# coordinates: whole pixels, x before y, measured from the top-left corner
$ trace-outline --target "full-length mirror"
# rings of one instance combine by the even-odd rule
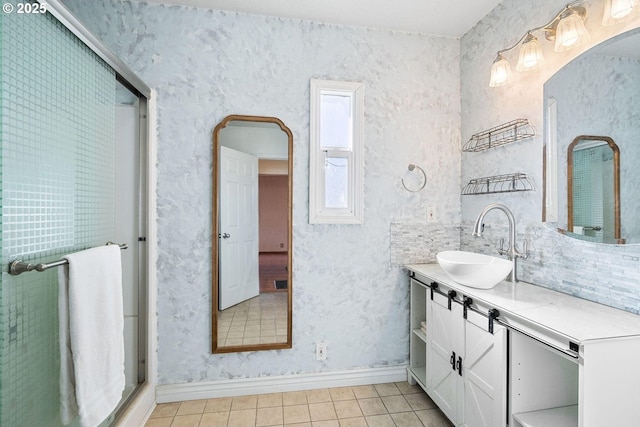
[[[607,137],[583,135],[578,137],[569,145],[567,154],[568,222],[567,231],[578,235],[587,236],[602,241],[623,243],[620,236],[619,168],[619,162],[620,154],[619,149],[613,140]]]
[[[640,28],[636,28],[606,41],[592,48],[566,65],[544,84],[545,116],[545,198],[543,208],[543,220],[560,231],[576,238],[603,243],[640,243],[640,200],[637,196],[637,190],[640,186],[640,90]],[[609,140],[614,141],[618,149],[619,186],[616,195],[610,185],[601,199],[591,197],[591,203],[603,202],[605,206],[600,211],[615,223],[616,215],[611,213],[618,209],[618,228],[613,224],[613,231],[597,232],[596,228],[605,226],[589,223],[591,218],[584,219],[585,224],[570,223],[568,191],[569,181],[569,155],[584,147],[586,151],[578,154],[578,158],[589,155],[606,159],[601,165],[606,169],[614,166],[615,155]],[[591,196],[599,191],[594,185],[604,185],[593,176],[590,182],[582,182],[579,189],[573,184],[573,200],[579,197],[586,202]],[[595,141],[578,141],[571,151],[568,147],[583,135],[598,135]],[[591,211],[599,210],[592,206]]]
[[[213,134],[214,165],[213,172],[213,237],[212,286],[213,290],[212,347],[214,353],[292,348],[292,158],[293,140],[291,130],[275,117],[230,115],[215,127]]]

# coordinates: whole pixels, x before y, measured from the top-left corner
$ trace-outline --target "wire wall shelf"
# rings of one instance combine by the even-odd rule
[[[473,135],[467,143],[463,147],[463,152],[478,152],[483,151],[514,142],[535,136],[535,129],[529,123],[527,119],[517,119]]]
[[[526,173],[513,173],[511,174],[499,175],[474,179],[470,180],[468,184],[462,189],[462,195],[473,195],[499,193],[530,191],[534,190],[534,187],[527,177]]]

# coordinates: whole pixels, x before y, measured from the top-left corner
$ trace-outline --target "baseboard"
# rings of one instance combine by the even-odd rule
[[[327,388],[353,386],[405,381],[407,380],[407,365],[400,365],[391,367],[358,369],[342,371],[248,378],[164,385],[156,386],[156,403],[162,403],[189,400],[207,399],[211,398],[305,390],[321,388]]]

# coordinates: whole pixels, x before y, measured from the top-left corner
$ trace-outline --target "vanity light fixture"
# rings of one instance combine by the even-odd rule
[[[504,85],[508,80],[511,73],[511,68],[509,63],[500,52],[499,52],[491,68],[491,72],[490,87],[496,87]]]
[[[517,71],[525,71],[534,70],[540,68],[545,62],[541,46],[537,38],[529,32],[524,40],[520,49],[518,61],[516,68]]]
[[[602,23],[603,26],[608,26],[629,20],[637,15],[639,8],[638,7],[638,0],[605,0],[604,13]]]
[[[566,51],[583,44],[588,40],[589,35],[584,24],[584,9],[579,10],[571,7],[566,7],[561,14],[556,26],[555,33],[555,45],[554,50],[557,52],[561,52]]]
[[[520,49],[516,71],[528,71],[540,68],[544,63],[542,48],[538,39],[533,33],[537,31],[543,31],[546,39],[555,42],[555,51],[564,51],[585,43],[588,38],[588,33],[584,25],[584,20],[586,16],[586,9],[580,5],[586,0],[578,0],[568,4],[546,24],[529,30],[513,45],[499,51],[491,69],[490,87],[495,87],[503,85],[509,80],[510,66],[503,54],[520,46]],[[626,0],[634,3],[639,0]],[[616,2],[621,0],[609,0]]]

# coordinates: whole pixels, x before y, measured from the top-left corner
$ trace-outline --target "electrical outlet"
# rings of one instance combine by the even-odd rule
[[[427,222],[435,222],[436,220],[435,212],[435,208],[430,206],[428,207],[427,208]]]
[[[327,355],[327,347],[326,343],[317,343],[316,346],[316,360],[319,361],[326,361]]]

